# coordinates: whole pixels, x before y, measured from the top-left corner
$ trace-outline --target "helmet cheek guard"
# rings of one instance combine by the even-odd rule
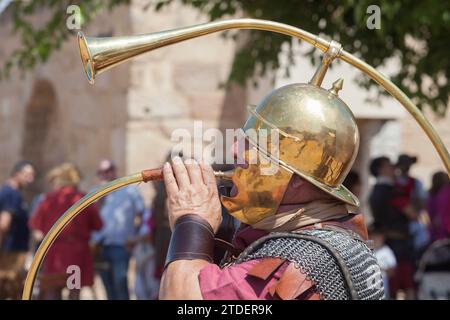
[[[255,147],[251,145],[251,150],[246,150],[245,160],[250,162],[245,168],[237,167],[234,172],[232,179],[237,192],[234,197],[221,196],[221,202],[230,214],[243,223],[251,225],[263,219],[276,213],[284,195],[293,174],[290,170],[275,163],[261,153],[257,151]],[[249,161],[249,152],[256,151],[255,161]]]

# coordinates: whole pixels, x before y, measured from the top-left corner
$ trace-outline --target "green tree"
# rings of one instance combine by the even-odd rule
[[[316,34],[324,34],[342,43],[345,50],[355,53],[372,66],[376,67],[383,66],[390,58],[397,58],[401,67],[391,75],[391,79],[420,107],[429,107],[439,115],[444,113],[449,102],[450,90],[448,83],[450,76],[450,2],[438,0],[337,0],[323,1],[301,0],[171,0],[148,0],[148,9],[157,11],[178,1],[207,15],[212,20],[234,17],[249,17],[277,21],[299,27]],[[60,47],[62,42],[74,31],[67,30],[66,23],[67,16],[66,9],[71,4],[80,5],[84,27],[102,10],[111,9],[116,6],[129,4],[129,0],[32,0],[28,1],[13,1],[8,9],[13,21],[13,32],[21,37],[21,46],[15,50],[2,67],[1,75],[7,76],[14,65],[23,71],[33,68],[37,63],[46,61],[54,50]],[[289,55],[292,59],[292,39],[282,35],[259,31],[248,31],[248,41],[236,53],[229,79],[241,83],[250,78],[280,67],[279,54],[284,43],[288,45]],[[371,16],[367,11],[367,7],[374,4],[381,8],[381,29],[371,29],[367,28],[367,19]],[[37,28],[29,21],[40,10],[46,10],[52,12],[43,27]],[[375,86],[380,93],[382,89],[366,77],[362,76],[357,81],[364,88]],[[318,63],[312,54],[314,49],[307,53],[312,63]],[[235,32],[228,32],[225,36],[234,36]]]

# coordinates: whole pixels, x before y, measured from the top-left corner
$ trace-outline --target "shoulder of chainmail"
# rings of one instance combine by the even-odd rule
[[[259,259],[269,257],[279,257],[292,263],[313,282],[322,299],[345,300],[351,299],[374,300],[384,299],[384,287],[380,268],[374,255],[364,241],[345,232],[332,229],[311,229],[287,233],[272,233],[255,241],[240,254],[233,264],[237,264],[254,259]]]

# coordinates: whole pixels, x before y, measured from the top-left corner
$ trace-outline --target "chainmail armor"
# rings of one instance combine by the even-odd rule
[[[384,287],[380,268],[372,252],[362,240],[351,236],[347,232],[323,229],[314,229],[291,233],[272,233],[258,240],[247,248],[236,260],[233,264],[238,264],[249,260],[270,257],[279,257],[294,263],[315,285],[323,300],[344,300],[354,299],[369,300],[375,300],[384,299]]]

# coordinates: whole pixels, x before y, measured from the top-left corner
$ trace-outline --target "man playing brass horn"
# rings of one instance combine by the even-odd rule
[[[169,217],[172,235],[160,291],[160,299],[292,299],[305,300],[328,299],[383,299],[384,291],[379,267],[367,244],[367,231],[362,214],[355,213],[359,200],[341,184],[355,160],[359,144],[359,134],[353,114],[348,107],[337,95],[343,80],[336,81],[330,90],[323,89],[312,80],[309,84],[291,84],[273,91],[257,107],[249,108],[250,115],[243,130],[277,129],[279,134],[279,150],[277,155],[247,135],[245,148],[234,144],[232,152],[236,158],[241,157],[247,161],[246,165],[236,167],[233,177],[234,189],[230,197],[219,196],[213,171],[209,165],[190,160],[184,162],[176,157],[171,164],[166,163],[163,170],[168,197]],[[233,244],[238,253],[221,266],[213,264],[214,236],[221,222],[221,207],[219,197],[229,213],[242,222],[234,237]],[[257,152],[259,159],[270,159],[249,164],[250,152]],[[268,163],[278,168],[271,174],[264,173]]]

